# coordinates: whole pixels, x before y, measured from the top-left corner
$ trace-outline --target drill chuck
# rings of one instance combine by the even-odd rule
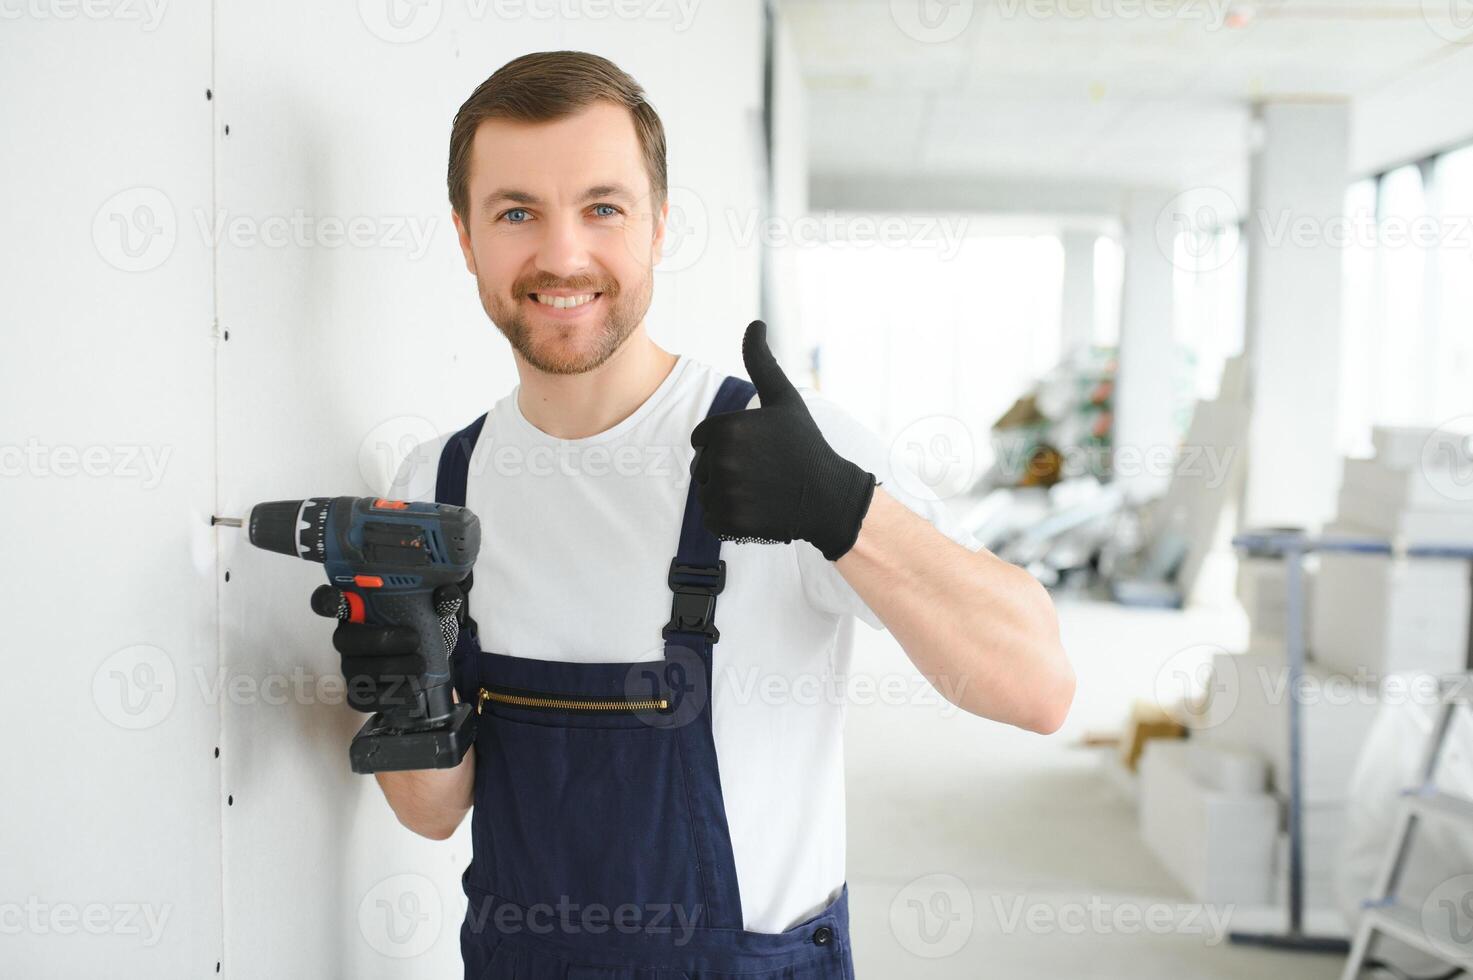
[[[332,498],[310,498],[303,500],[288,500],[264,502],[253,507],[249,521],[249,540],[262,549],[322,563],[327,560],[326,538]],[[351,509],[353,498],[342,498],[348,505],[346,509]]]

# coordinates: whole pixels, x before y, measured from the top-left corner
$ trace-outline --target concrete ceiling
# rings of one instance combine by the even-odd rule
[[[816,175],[979,175],[1033,181],[1089,179],[1093,183],[1168,186],[1241,183],[1250,137],[1251,105],[1265,99],[1365,99],[1453,59],[1473,60],[1473,28],[1453,19],[1467,0],[1076,0],[778,0],[780,13],[792,36],[808,93],[810,171]]]

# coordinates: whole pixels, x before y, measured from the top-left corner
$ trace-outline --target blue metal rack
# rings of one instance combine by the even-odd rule
[[[1391,556],[1396,558],[1473,560],[1473,547],[1429,544],[1406,545],[1381,539],[1338,536],[1315,536],[1293,529],[1247,531],[1232,538],[1235,547],[1252,557],[1281,558],[1286,564],[1287,611],[1286,622],[1289,703],[1288,752],[1289,923],[1286,933],[1230,933],[1230,942],[1298,951],[1343,954],[1349,951],[1349,943],[1339,938],[1310,936],[1304,932],[1304,880],[1302,707],[1299,695],[1306,659],[1303,616],[1304,602],[1304,559],[1310,553],[1325,552]]]

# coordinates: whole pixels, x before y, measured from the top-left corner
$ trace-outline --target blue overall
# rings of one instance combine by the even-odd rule
[[[468,980],[853,980],[846,886],[824,911],[779,935],[745,931],[711,723],[711,689],[715,604],[726,577],[720,540],[704,527],[693,481],[669,578],[673,598],[662,660],[645,663],[564,663],[482,652],[473,619],[468,621],[451,660],[461,700],[478,705],[472,860],[462,877],[468,905],[460,940]],[[436,501],[464,506],[468,462],[485,420],[484,415],[451,439],[440,456]],[[744,409],[755,391],[749,382],[728,376],[711,404],[709,415]]]

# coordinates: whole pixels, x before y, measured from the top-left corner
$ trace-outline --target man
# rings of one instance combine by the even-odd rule
[[[941,507],[906,497],[893,483],[880,442],[824,399],[798,393],[771,356],[760,321],[746,331],[742,353],[754,387],[657,347],[644,330],[668,214],[664,130],[638,84],[605,59],[572,51],[518,57],[486,80],[458,111],[451,136],[448,188],[461,247],[487,314],[510,343],[521,383],[473,425],[414,454],[399,474],[396,493],[435,478],[437,500],[468,505],[481,518],[484,543],[469,594],[470,616],[454,654],[458,696],[480,709],[478,741],[457,769],[379,774],[385,797],[406,827],[433,839],[449,837],[472,807],[473,858],[463,880],[470,902],[461,938],[467,977],[852,977],[845,883],[841,698],[805,696],[847,673],[847,652],[836,636],[849,615],[892,631],[922,674],[965,711],[1046,734],[1061,725],[1074,689],[1049,597],[1028,575],[984,552],[961,531],[940,532]],[[350,674],[374,670],[351,639],[340,643]]]

